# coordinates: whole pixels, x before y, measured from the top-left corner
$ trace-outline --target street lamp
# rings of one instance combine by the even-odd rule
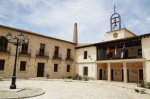
[[[16,80],[16,68],[17,56],[18,50],[18,46],[21,46],[23,42],[24,43],[28,43],[29,38],[28,40],[27,35],[25,38],[24,36],[21,32],[18,36],[17,38],[16,35],[13,39],[13,42],[12,39],[11,41],[12,37],[11,33],[9,33],[6,35],[6,39],[9,40],[7,41],[15,45],[16,47],[15,61],[14,66],[13,72],[12,81],[10,87],[10,89],[16,89],[16,84],[15,86]]]

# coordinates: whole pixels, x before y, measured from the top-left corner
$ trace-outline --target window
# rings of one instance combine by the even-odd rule
[[[84,76],[88,76],[88,67],[84,67],[83,70],[83,74]]]
[[[87,59],[87,51],[84,51],[84,59]]]
[[[58,57],[59,49],[59,47],[57,46],[55,46],[55,52],[54,53],[55,57]]]
[[[26,61],[21,61],[20,64],[20,71],[25,71],[26,69]]]
[[[138,55],[142,55],[142,49],[138,49]]]
[[[110,52],[110,58],[113,58],[113,52]]]
[[[70,58],[71,49],[67,49],[67,59],[71,59]]]
[[[67,65],[67,72],[70,72],[70,65]]]
[[[7,48],[8,42],[6,38],[7,37],[0,36],[0,51],[5,52],[7,51]]]
[[[39,55],[43,55],[42,56],[44,55],[45,44],[42,44],[41,42],[40,47],[40,51]]]
[[[0,60],[0,70],[4,70],[5,60]]]
[[[58,72],[58,64],[54,64],[54,72]]]
[[[28,42],[27,44],[25,43],[22,44],[22,49],[21,53],[23,54],[27,54],[28,52]]]

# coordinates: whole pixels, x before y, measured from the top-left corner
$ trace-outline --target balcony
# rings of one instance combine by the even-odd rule
[[[60,54],[55,54],[54,52],[53,59],[54,60],[62,60],[62,55]]]
[[[66,61],[68,61],[73,62],[74,60],[72,55],[70,56],[66,56]]]
[[[4,55],[5,54],[10,54],[10,48],[8,51],[7,48],[3,47],[0,47],[0,53]]]
[[[49,52],[44,52],[46,53],[41,52],[37,52],[36,55],[37,58],[49,58]]]
[[[30,57],[31,55],[31,50],[22,50],[20,51],[19,49],[19,55],[22,56]]]
[[[121,58],[121,53],[116,54],[118,55],[113,55],[107,56],[106,54],[104,55],[98,55],[97,60],[113,60],[126,59],[133,59],[142,58],[142,55],[137,53],[132,53],[124,54],[124,57]]]

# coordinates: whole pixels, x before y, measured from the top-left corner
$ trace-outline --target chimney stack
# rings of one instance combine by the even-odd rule
[[[73,39],[73,43],[76,43],[77,45],[78,41],[78,37],[77,28],[77,23],[75,23],[74,26],[74,30]]]

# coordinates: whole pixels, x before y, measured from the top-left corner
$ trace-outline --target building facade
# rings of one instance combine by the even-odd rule
[[[10,43],[6,40],[6,34],[10,33],[14,36],[17,36],[20,32],[22,33],[29,38],[29,40],[28,44],[24,44],[21,46],[19,46],[19,49],[17,59],[17,77],[25,78],[34,77],[46,77],[48,76],[50,78],[61,78],[75,74],[75,48],[76,44],[74,43],[58,39],[42,35],[24,30],[5,26],[4,25],[0,25],[0,76],[3,77],[11,77],[13,72],[15,56],[16,48],[17,47]]]
[[[110,23],[111,31],[107,32],[107,34],[108,40],[104,42],[96,43],[83,46],[76,47],[76,61],[77,67],[76,69],[78,74],[83,76],[87,76],[94,79],[99,80],[118,81],[122,81],[126,83],[129,82],[138,82],[142,80],[145,80],[146,82],[150,82],[150,72],[149,74],[150,68],[150,46],[148,43],[150,40],[150,34],[146,34],[137,36],[133,33],[125,28],[121,28],[121,18],[119,14],[120,13],[114,12],[111,17],[110,19]]]
[[[150,33],[137,36],[126,28],[121,28],[121,18],[119,14],[115,11],[112,15],[110,19],[110,25],[111,31],[107,32],[108,37],[108,41],[79,46],[78,42],[77,23],[74,24],[73,42],[70,42],[46,36],[20,29],[10,27],[2,25],[0,25],[0,77],[11,77],[12,75],[14,65],[15,53],[16,49],[14,45],[9,43],[6,39],[6,34],[10,33],[14,36],[18,35],[20,32],[29,38],[28,44],[24,44],[21,46],[19,48],[17,59],[17,77],[25,78],[38,77],[61,78],[78,74],[81,76],[86,76],[92,79],[98,80],[119,81],[126,82],[124,83],[131,82],[138,82],[141,80],[145,80],[146,82],[150,82],[150,47],[149,43],[150,39]]]

